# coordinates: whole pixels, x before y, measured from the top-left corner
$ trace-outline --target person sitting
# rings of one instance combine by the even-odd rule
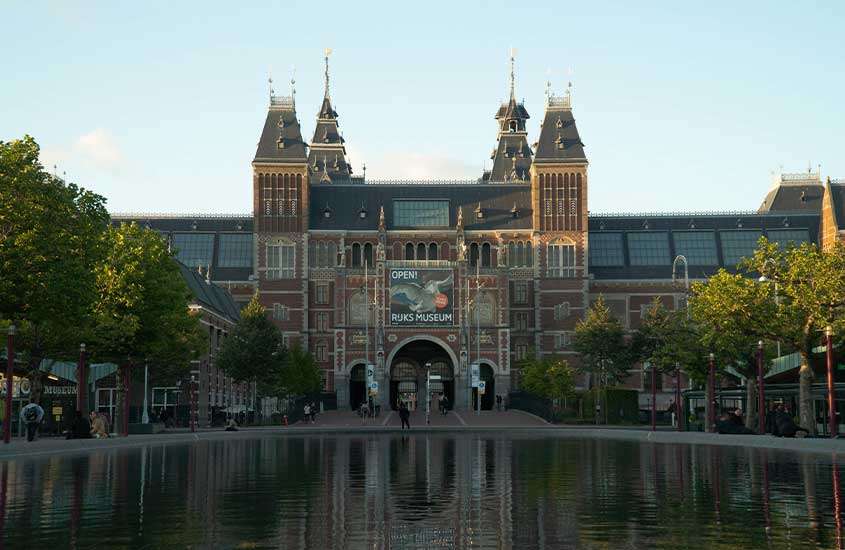
[[[92,436],[99,439],[102,438],[108,438],[109,436],[108,430],[105,418],[102,414],[92,411],[90,415],[91,419],[92,419],[90,432]]]
[[[230,417],[227,422],[226,424],[225,431],[229,431],[230,432],[234,431],[238,431],[238,426],[234,418]]]
[[[735,412],[722,415],[716,425],[719,434],[742,435],[752,435],[756,433],[743,425],[741,416],[737,416]]]
[[[776,429],[776,435],[780,437],[794,438],[798,432],[804,432],[804,435],[808,435],[809,431],[806,429],[797,425],[791,416],[786,411],[782,405],[778,407],[774,422]]]
[[[75,411],[73,420],[69,428],[66,432],[66,439],[84,439],[92,437],[90,424],[85,416],[78,411]]]

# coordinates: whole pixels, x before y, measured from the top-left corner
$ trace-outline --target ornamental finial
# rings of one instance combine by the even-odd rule
[[[324,75],[325,79],[325,86],[324,97],[329,99],[329,79],[330,81],[329,72],[329,57],[332,52],[332,48],[325,48],[325,71]]]
[[[510,50],[510,100],[514,101],[515,97],[515,70],[514,72],[515,56],[516,52],[515,48],[511,47]]]

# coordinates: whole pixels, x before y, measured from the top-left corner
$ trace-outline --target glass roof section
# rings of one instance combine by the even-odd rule
[[[227,234],[223,233],[219,235],[219,241],[217,263],[217,267],[232,268],[239,268],[252,267],[253,243],[253,234]]]
[[[624,266],[624,256],[621,233],[609,233],[600,232],[589,234],[589,262],[590,266],[603,267]]]
[[[720,236],[724,266],[734,266],[738,264],[741,259],[751,257],[756,249],[758,241],[762,235],[761,230],[744,230],[740,231],[721,231]]]
[[[213,257],[214,234],[200,233],[173,233],[173,247],[176,252],[177,259],[182,263],[191,268],[211,266]]]
[[[668,232],[633,232],[627,234],[630,266],[658,266],[669,265],[671,262],[668,236]]]
[[[683,255],[686,259],[689,265],[700,266],[714,266],[718,265],[718,258],[715,239],[715,233],[712,231],[686,231],[682,232],[673,232],[673,236],[676,254]]]

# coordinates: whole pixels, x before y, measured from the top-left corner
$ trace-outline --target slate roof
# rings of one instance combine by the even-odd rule
[[[491,156],[493,162],[491,170],[483,174],[482,179],[486,181],[496,182],[517,181],[528,181],[531,162],[533,152],[529,146],[526,130],[526,120],[530,117],[523,104],[517,102],[512,94],[509,101],[502,104],[495,115],[498,125],[497,144]]]
[[[769,191],[760,207],[758,212],[771,212],[784,211],[791,212],[804,211],[817,213],[821,211],[824,188],[822,184],[804,184],[800,185],[780,184]]]
[[[583,142],[581,140],[572,112],[570,108],[557,108],[548,106],[545,114],[536,148],[535,162],[582,162],[586,161]]]
[[[332,106],[327,89],[322,103],[314,133],[308,158],[309,169],[312,175],[311,180],[314,184],[325,183],[347,183],[352,173],[352,168],[346,156],[345,141],[340,133],[337,119],[338,115]]]
[[[281,99],[271,98],[271,102],[259,142],[254,160],[255,163],[270,162],[305,162],[307,158],[307,146],[302,137],[301,130],[292,99],[287,98]]]
[[[845,229],[845,184],[835,183],[830,183],[830,187],[832,206],[838,230],[842,230]]]
[[[730,271],[735,271],[735,264],[725,261],[723,236],[724,232],[757,231],[773,239],[769,231],[806,231],[810,242],[818,242],[820,219],[818,214],[810,212],[786,213],[746,213],[707,213],[671,214],[591,215],[588,220],[589,238],[592,242],[598,234],[617,233],[622,235],[622,247],[624,254],[624,265],[614,266],[595,266],[591,258],[589,269],[592,278],[599,280],[672,279],[671,263],[679,252],[676,241],[675,232],[709,231],[713,233],[718,261],[712,266],[689,265],[689,279],[698,279],[708,277],[722,267]],[[633,233],[659,233],[668,233],[668,251],[664,251],[667,261],[662,265],[631,265],[629,235]],[[683,277],[683,267],[679,265],[678,276]],[[591,257],[597,250],[590,244]]]
[[[229,292],[213,283],[208,283],[195,269],[191,269],[177,261],[181,274],[197,304],[225,318],[234,324],[239,320],[239,308],[232,298]]]
[[[169,242],[173,242],[173,234],[214,234],[213,247],[210,264],[212,280],[219,281],[249,281],[252,274],[252,267],[222,267],[218,265],[221,234],[237,234],[252,235],[254,222],[252,214],[242,215],[224,215],[212,216],[205,214],[112,214],[112,224],[135,222],[142,227],[147,227],[160,233]]]
[[[468,230],[497,229],[504,230],[531,229],[532,217],[530,186],[523,184],[436,184],[410,181],[395,185],[363,184],[341,184],[329,186],[314,186],[310,190],[309,230],[378,230],[379,207],[384,207],[387,230],[403,229],[393,225],[393,201],[398,199],[449,200],[449,228],[456,228],[458,207],[462,208],[464,228]],[[475,212],[480,202],[484,218],[477,219]],[[358,216],[363,204],[367,212],[366,218],[362,219]],[[331,211],[331,218],[325,218],[324,212],[327,205]],[[512,211],[515,205],[518,212],[517,217],[513,217]]]

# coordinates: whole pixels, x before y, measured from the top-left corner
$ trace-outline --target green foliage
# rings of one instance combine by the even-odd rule
[[[539,359],[533,356],[529,356],[518,364],[521,371],[521,387],[532,394],[550,399],[560,399],[574,395],[574,371],[565,360],[555,357],[546,357]]]
[[[29,135],[21,139],[0,143],[0,217],[0,318],[13,322],[19,327],[18,350],[28,365],[33,385],[33,401],[40,400],[41,377],[45,374],[37,369],[44,358],[59,359],[75,357],[91,320],[89,315],[96,296],[95,276],[91,269],[104,256],[100,236],[106,229],[109,219],[104,198],[54,176],[45,171],[39,162],[39,146]]]
[[[294,346],[289,350],[282,375],[282,381],[281,386],[287,395],[303,395],[318,392],[322,386],[322,378],[318,367],[312,354],[304,350],[298,346]]]
[[[636,342],[635,347],[641,360],[664,373],[672,373],[680,367],[689,377],[697,382],[703,382],[707,374],[708,364],[708,350],[703,346],[697,325],[688,315],[687,310],[671,311],[664,307],[658,298],[648,310],[640,328],[634,338]]]
[[[223,342],[218,353],[217,366],[238,382],[256,382],[260,393],[267,395],[275,395],[280,393],[286,353],[281,332],[267,317],[263,307],[255,295],[250,302],[242,309],[240,319],[228,337]]]
[[[109,228],[104,237],[107,251],[105,259],[95,269],[99,298],[94,309],[96,329],[92,351],[98,360],[109,361],[122,365],[150,364],[152,373],[168,370],[168,374],[183,374],[188,372],[190,361],[197,358],[207,346],[207,339],[198,318],[188,311],[191,295],[180,273],[178,266],[167,250],[165,243],[155,231],[140,228],[135,224],[124,224],[119,227]]]
[[[639,422],[639,399],[637,390],[618,388],[595,388],[584,393],[582,397],[582,410],[585,418],[593,418],[595,414],[595,408],[597,400],[601,404],[602,408],[599,420],[608,424],[618,424],[622,423],[631,424]]]
[[[601,296],[586,313],[586,318],[578,323],[576,327],[573,349],[581,354],[582,362],[581,369],[594,375],[599,379],[604,378],[607,384],[615,384],[627,376],[627,372],[636,360],[636,352],[626,338],[625,331],[619,320],[614,317]]]

